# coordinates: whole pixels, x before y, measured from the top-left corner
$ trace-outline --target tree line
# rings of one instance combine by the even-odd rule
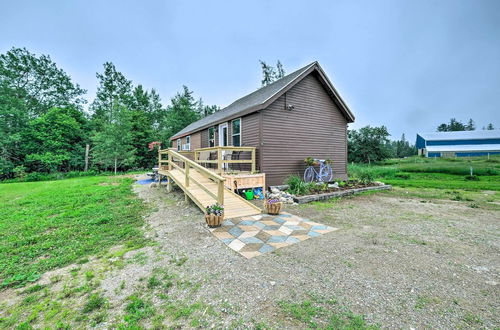
[[[86,170],[86,163],[90,169],[116,171],[135,168],[150,168],[158,155],[147,148],[151,142],[158,141],[167,146],[172,135],[191,123],[218,110],[217,106],[206,106],[201,98],[195,99],[192,92],[185,86],[172,98],[167,106],[163,106],[158,92],[154,89],[147,90],[141,84],[135,85],[110,62],[104,63],[102,72],[97,73],[98,89],[94,99],[86,111],[85,91],[62,69],[57,66],[48,55],[36,56],[24,48],[14,48],[0,55],[0,180],[33,172],[49,173]]]
[[[438,126],[436,130],[439,132],[458,131],[471,131],[476,130],[476,125],[473,119],[469,119],[469,121],[465,124],[455,118],[451,118],[449,122],[450,123],[443,123]],[[482,130],[494,130],[494,127],[492,123],[490,123],[486,126],[483,126]]]

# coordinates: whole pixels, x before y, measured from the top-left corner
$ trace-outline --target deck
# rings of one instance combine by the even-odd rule
[[[217,202],[224,205],[224,212],[225,218],[233,218],[259,214],[261,213],[261,209],[247,201],[224,186],[224,178],[172,150],[163,151],[162,155],[168,155],[168,160],[163,160],[160,155],[160,165],[169,164],[166,166],[160,166],[159,174],[167,177],[183,190],[186,195],[204,212],[207,206]],[[177,165],[181,163],[184,165]]]

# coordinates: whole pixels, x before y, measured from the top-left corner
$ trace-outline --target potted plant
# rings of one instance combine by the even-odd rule
[[[279,215],[281,211],[283,204],[279,199],[273,198],[275,199],[267,199],[264,203],[264,207],[266,211],[266,213],[273,215]]]
[[[305,164],[309,167],[310,166],[314,166],[318,165],[318,163],[315,159],[311,157],[308,157],[304,159]]]
[[[212,228],[215,227],[219,227],[221,224],[223,220],[224,216],[224,206],[217,203],[206,207],[205,218],[207,225]]]

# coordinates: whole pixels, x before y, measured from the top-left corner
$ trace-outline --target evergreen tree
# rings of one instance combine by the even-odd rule
[[[166,136],[169,138],[190,124],[198,120],[200,116],[198,104],[193,97],[193,92],[189,90],[187,86],[183,86],[182,92],[176,94],[171,100],[171,104],[167,108],[166,114],[167,132]]]
[[[493,124],[491,123],[489,123],[486,128],[486,130],[494,130]]]
[[[441,124],[437,127],[437,131],[439,132],[452,131],[463,131],[467,130],[467,126],[462,123],[454,118],[451,118],[449,123],[447,124],[445,123]],[[474,127],[474,123],[472,121],[472,127]]]
[[[471,131],[475,130],[476,129],[474,121],[471,119],[469,119],[468,124],[465,126],[466,130]]]
[[[261,87],[262,87],[266,86],[275,81],[284,77],[285,73],[285,71],[281,63],[278,59],[277,64],[275,69],[273,66],[267,64],[263,61],[259,59],[259,62],[261,66],[263,78],[261,82]]]

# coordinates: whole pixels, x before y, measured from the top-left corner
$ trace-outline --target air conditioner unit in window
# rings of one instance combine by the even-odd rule
[[[182,144],[182,149],[183,151],[188,150],[190,150],[190,144]]]

